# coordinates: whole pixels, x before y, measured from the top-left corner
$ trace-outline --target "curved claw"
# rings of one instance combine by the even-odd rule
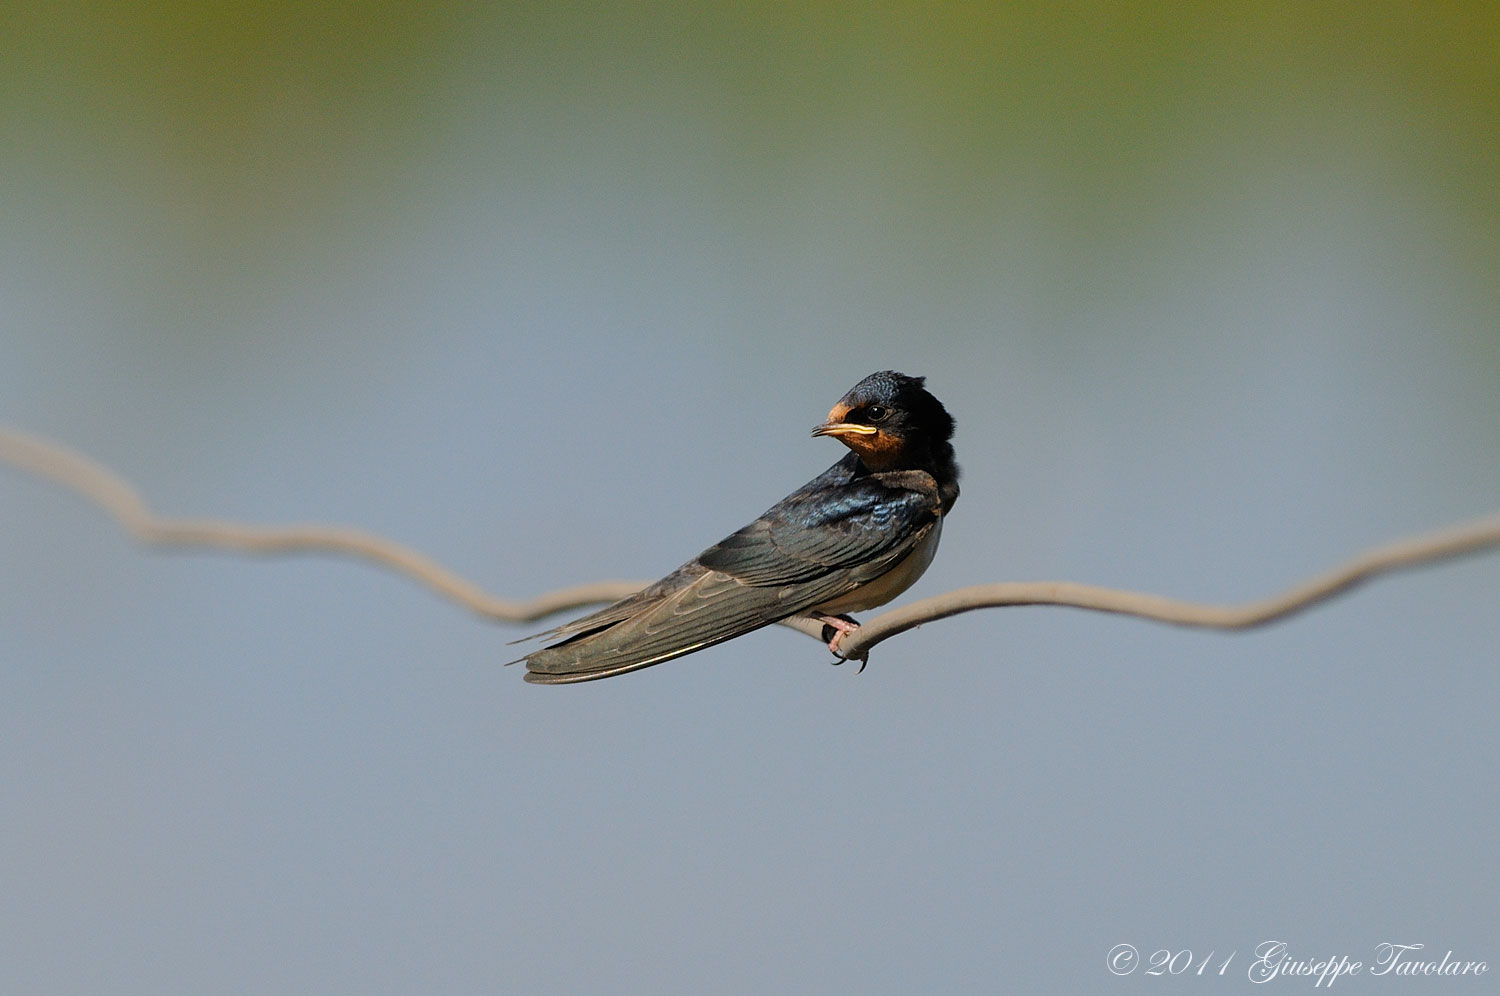
[[[828,644],[828,648],[839,660],[835,661],[835,666],[846,660],[853,659],[860,659],[861,665],[858,673],[862,673],[868,662],[868,654],[861,655],[857,658],[848,657],[839,650],[839,644],[843,636],[858,629],[860,624],[850,616],[818,615],[824,624],[821,634],[822,639]]]

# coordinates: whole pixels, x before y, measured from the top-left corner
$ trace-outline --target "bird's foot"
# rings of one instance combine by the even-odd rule
[[[859,623],[848,615],[830,615],[818,613],[814,616],[824,624],[820,637],[827,643],[829,649],[839,660],[833,663],[838,664],[851,658],[845,655],[839,648],[839,643],[844,636],[859,629]],[[861,674],[867,662],[867,656],[859,656],[861,666],[859,670]]]

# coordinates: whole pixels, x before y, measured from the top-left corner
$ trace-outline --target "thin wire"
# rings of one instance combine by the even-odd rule
[[[210,547],[259,554],[303,552],[336,554],[366,560],[400,573],[483,617],[508,622],[533,621],[564,610],[615,601],[643,588],[646,582],[614,580],[571,586],[522,601],[496,597],[413,549],[368,532],[340,526],[311,524],[261,528],[224,520],[167,518],[154,515],[133,486],[94,460],[57,443],[0,424],[0,460],[60,484],[108,512],[132,537],[147,545]],[[1070,582],[1005,582],[966,587],[882,613],[841,638],[838,654],[846,659],[866,660],[870,649],[885,640],[927,622],[983,608],[1029,605],[1058,605],[1133,616],[1182,626],[1234,630],[1268,624],[1309,608],[1381,574],[1500,547],[1500,515],[1493,516],[1384,544],[1270,598],[1240,605],[1212,605]],[[783,623],[819,639],[823,628],[816,620],[792,618]]]

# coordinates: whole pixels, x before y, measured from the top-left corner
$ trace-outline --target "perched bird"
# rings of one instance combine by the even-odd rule
[[[835,437],[852,452],[745,526],[647,588],[608,607],[536,636],[557,642],[526,656],[527,682],[555,684],[594,680],[643,668],[714,645],[794,615],[808,616],[823,622],[830,649],[837,653],[839,639],[858,625],[844,613],[872,608],[891,600],[912,585],[930,564],[938,544],[942,520],[957,498],[959,472],[950,442],[955,424],[941,403],[924,388],[924,378],[884,370],[864,378],[839,400],[813,435]]]

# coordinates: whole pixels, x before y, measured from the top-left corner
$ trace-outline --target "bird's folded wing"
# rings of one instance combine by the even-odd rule
[[[701,553],[697,561],[704,566],[730,574],[751,585],[779,585],[816,579],[835,569],[869,564],[894,550],[910,550],[917,532],[934,520],[938,502],[935,485],[921,490],[890,486],[869,477],[839,489],[836,495],[793,493],[760,518]]]
[[[643,592],[557,630],[567,640],[526,656],[529,682],[562,683],[605,677],[648,666],[727,640],[845,594],[889,570],[921,542],[935,522],[936,494],[886,487],[872,480],[870,486],[843,490],[836,501],[800,501],[797,493],[772,508],[765,516],[705,551],[698,559]]]

